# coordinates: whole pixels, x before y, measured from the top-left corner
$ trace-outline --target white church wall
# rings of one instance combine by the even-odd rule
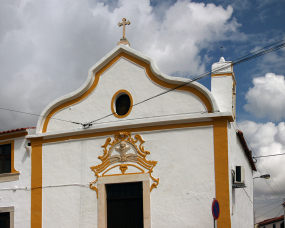
[[[155,84],[147,75],[144,68],[124,58],[121,58],[100,76],[99,82],[97,86],[89,96],[82,101],[60,111],[52,117],[55,118],[84,123],[95,120],[112,113],[111,106],[112,98],[116,92],[123,89],[128,91],[131,95],[133,99],[133,104],[137,103],[160,93],[167,91],[168,89]],[[136,123],[132,119],[166,115],[171,115],[187,113],[198,113],[206,111],[206,108],[199,98],[189,92],[179,91],[174,91],[155,98],[132,108],[132,110],[129,115],[122,120],[117,118],[113,115],[99,122],[121,121],[123,126],[127,120],[130,123]],[[47,132],[67,130],[78,128],[82,126],[60,121],[52,118],[49,123]]]
[[[14,207],[14,228],[27,228],[31,226],[31,193],[30,189],[31,185],[31,158],[28,152],[25,147],[27,145],[27,141],[24,137],[20,137],[22,138],[10,139],[7,141],[14,141],[14,165],[16,170],[20,172],[18,180],[5,182],[1,182],[0,185],[1,190],[0,193],[0,209],[3,207]]]
[[[139,133],[145,141],[144,147],[152,153],[145,158],[159,162],[154,168],[153,176],[160,179],[159,185],[151,191],[151,213],[152,227],[211,227],[213,222],[211,211],[211,205],[212,201],[215,196],[215,181],[214,162],[213,139],[213,126],[202,127],[188,128],[158,131],[132,133],[132,136]],[[89,182],[96,179],[93,171],[89,167],[102,163],[97,157],[103,154],[102,146],[108,137],[115,137],[112,135],[108,136],[92,138],[80,140],[73,140],[56,143],[43,144],[43,186],[50,186],[76,184],[81,184],[86,186],[71,186],[51,187],[43,188],[43,228],[55,227],[55,222],[57,227],[97,227],[97,199],[96,192],[89,188]]]
[[[230,123],[228,126],[229,148],[229,168],[230,184],[229,184],[231,212],[231,220],[232,228],[247,227],[253,227],[254,224],[253,219],[253,173],[252,168],[248,160],[240,142],[235,130],[234,123]],[[232,188],[232,171],[230,170],[235,170],[235,166],[243,166],[245,170],[245,182],[246,188],[242,189],[243,188]]]

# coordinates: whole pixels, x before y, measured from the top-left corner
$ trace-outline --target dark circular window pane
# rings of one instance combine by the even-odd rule
[[[124,94],[124,95],[119,96],[116,101],[116,113],[119,115],[123,115],[127,114],[128,110],[129,112],[131,102],[130,99],[128,95]]]

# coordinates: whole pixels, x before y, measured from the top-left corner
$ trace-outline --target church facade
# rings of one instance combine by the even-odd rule
[[[52,102],[43,111],[35,129],[24,129],[0,135],[1,150],[11,150],[11,170],[0,175],[1,186],[0,217],[2,213],[9,213],[11,227],[30,227],[34,228],[69,227],[103,228],[120,227],[213,227],[213,218],[211,209],[213,198],[217,199],[220,206],[220,214],[215,227],[253,227],[253,171],[256,170],[242,133],[237,130],[235,124],[235,89],[236,83],[232,64],[221,58],[220,62],[213,64],[212,83],[211,91],[195,81],[190,83],[186,79],[168,76],[159,71],[152,59],[131,48],[127,45],[120,44],[104,57],[89,70],[86,82],[77,90]],[[237,172],[241,172],[241,180],[237,180]]]

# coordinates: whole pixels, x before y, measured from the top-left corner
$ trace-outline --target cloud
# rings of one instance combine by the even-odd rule
[[[269,180],[259,179],[255,179],[254,183],[254,187],[255,209],[270,203],[279,201],[280,206],[282,202],[281,198],[285,196],[285,183],[284,179],[285,167],[284,165],[285,161],[285,155],[278,156],[268,157],[258,159],[256,164],[258,171],[253,175],[257,177],[263,174],[269,173],[271,176]],[[252,121],[243,121],[238,123],[239,128],[242,130],[247,141],[253,151],[253,156],[262,156],[276,154],[285,153],[285,123],[281,122],[277,125],[271,122],[265,123],[256,123]],[[259,221],[267,218],[274,217],[281,210],[281,206],[276,210],[259,218]],[[277,203],[269,207],[265,207],[261,210],[257,210],[256,216],[260,215],[279,205]]]
[[[122,35],[122,29],[117,26],[118,22],[124,17],[131,21],[131,25],[126,29],[126,35],[133,48],[153,58],[163,73],[190,77],[205,72],[204,62],[209,60],[207,54],[201,55],[201,50],[207,50],[212,48],[212,44],[221,40],[235,40],[242,36],[238,29],[241,25],[232,17],[233,9],[230,5],[225,8],[211,4],[198,3],[187,1],[168,2],[164,4],[151,5],[149,0],[133,1],[129,0],[111,1],[82,0],[66,1],[47,0],[39,1],[34,0],[16,1],[1,1],[0,16],[0,96],[6,98],[0,100],[0,107],[35,113],[40,113],[48,103],[58,97],[73,91],[82,85],[86,78],[88,69],[111,50],[115,47]],[[29,126],[35,126],[37,118],[16,114],[8,114],[4,111],[0,111],[0,130]]]
[[[247,101],[247,105],[244,105],[244,109],[254,115],[258,118],[262,118],[266,117],[272,121],[279,121],[285,117],[284,109],[285,93],[285,81],[283,75],[277,75],[273,73],[268,73],[263,77],[253,78],[253,87],[249,89],[245,97]]]

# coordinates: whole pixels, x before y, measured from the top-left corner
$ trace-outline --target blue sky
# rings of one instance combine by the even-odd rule
[[[223,55],[227,61],[234,60],[253,51],[285,38],[285,0],[260,0],[172,1],[144,0],[136,1],[126,0],[114,1],[80,0],[68,1],[44,0],[40,1],[30,0],[0,0],[0,97],[0,107],[32,113],[40,114],[47,104],[56,98],[76,90],[86,79],[88,69],[116,46],[122,32],[117,25],[124,16],[132,23],[127,29],[126,35],[133,48],[153,58],[162,72],[170,75],[191,78],[210,70],[213,63],[219,61],[221,44],[223,48]],[[285,114],[284,110],[285,98],[285,48],[234,67],[237,83],[237,117],[238,123],[256,154],[261,155],[276,153],[285,153]],[[280,157],[263,159],[257,165],[261,173],[268,172],[273,176],[268,182],[270,187],[262,180],[255,183],[255,196],[256,208],[281,199],[285,192],[285,159]],[[0,111],[0,131],[23,127],[36,126],[37,117],[4,111]],[[210,89],[210,78],[198,81]],[[274,216],[278,213],[278,209],[258,219],[263,219]],[[271,209],[270,206],[258,211],[257,216]]]

